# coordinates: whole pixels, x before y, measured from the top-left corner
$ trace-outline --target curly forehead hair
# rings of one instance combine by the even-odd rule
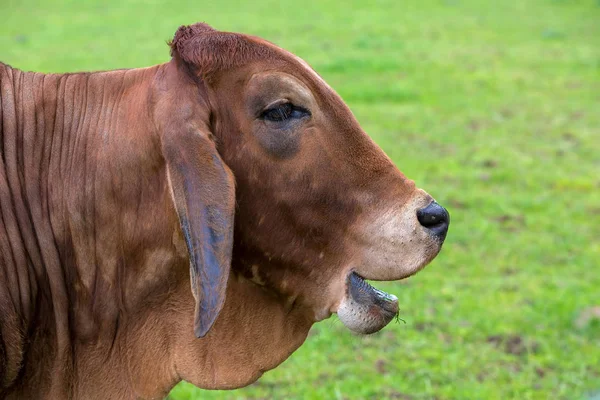
[[[256,60],[273,60],[279,58],[276,51],[265,45],[265,41],[251,36],[235,33],[218,31],[203,22],[187,26],[180,26],[172,40],[168,42],[171,49],[171,56],[180,59],[186,63],[202,77],[206,77],[218,70],[226,70],[237,67]]]

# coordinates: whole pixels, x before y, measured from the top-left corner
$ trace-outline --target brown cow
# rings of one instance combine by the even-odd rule
[[[58,75],[21,72],[0,62],[0,397],[20,399],[161,398],[182,378],[202,388],[235,388],[247,385],[286,359],[305,339],[311,325],[335,313],[354,332],[371,333],[383,328],[398,312],[397,298],[372,288],[363,279],[398,280],[416,273],[439,253],[450,221],[447,212],[405,177],[366,135],[339,96],[302,60],[257,37],[216,31],[204,24],[180,27],[171,43],[171,61],[144,69]]]

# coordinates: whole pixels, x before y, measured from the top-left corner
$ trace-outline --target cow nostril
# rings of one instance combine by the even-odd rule
[[[417,210],[417,218],[420,224],[431,231],[435,235],[444,239],[447,232],[450,220],[447,210],[434,201],[427,206],[421,209]]]

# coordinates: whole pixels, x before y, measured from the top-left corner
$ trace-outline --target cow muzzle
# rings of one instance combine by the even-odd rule
[[[378,331],[388,324],[398,313],[399,306],[397,297],[372,287],[365,279],[381,281],[394,281],[404,279],[414,274],[424,267],[439,253],[448,231],[450,219],[449,213],[422,190],[416,190],[407,202],[399,206],[385,207],[383,211],[374,215],[362,230],[360,246],[362,255],[346,273],[345,292],[337,308],[338,316],[345,326],[356,333],[369,334]]]

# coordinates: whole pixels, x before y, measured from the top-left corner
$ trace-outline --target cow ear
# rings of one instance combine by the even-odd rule
[[[214,323],[224,303],[232,255],[235,196],[235,185],[233,175],[218,153],[210,132],[203,132],[192,129],[186,132],[172,132],[162,137],[162,151],[166,161],[168,178],[173,200],[189,253],[191,289],[196,302],[195,309],[194,331],[198,338],[205,336]]]

